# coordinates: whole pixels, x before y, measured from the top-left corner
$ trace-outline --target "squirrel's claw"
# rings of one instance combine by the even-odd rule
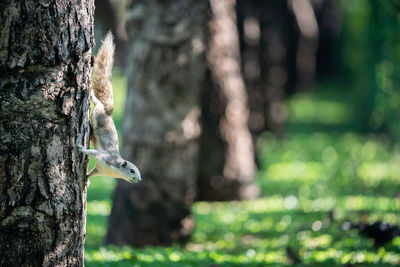
[[[82,145],[76,145],[76,149],[77,147],[81,152],[86,148]]]

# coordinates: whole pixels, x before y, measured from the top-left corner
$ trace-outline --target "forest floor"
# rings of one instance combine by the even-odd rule
[[[357,122],[357,113],[343,97],[328,89],[321,92],[298,94],[288,100],[288,121],[286,135],[281,140],[266,132],[258,142],[259,170],[256,180],[261,190],[261,197],[256,200],[216,203],[198,202],[192,207],[196,225],[191,242],[185,245],[175,245],[167,248],[150,246],[142,249],[104,245],[108,216],[111,209],[111,196],[116,180],[101,177],[92,179],[88,192],[85,266],[292,266],[299,258],[298,266],[400,266],[400,236],[379,247],[374,247],[373,239],[360,235],[357,229],[347,229],[350,223],[373,223],[377,221],[400,225],[400,144],[392,141],[384,135],[359,133],[354,129]],[[116,75],[113,82],[116,89],[116,119],[118,128],[123,110],[124,93],[122,76]]]

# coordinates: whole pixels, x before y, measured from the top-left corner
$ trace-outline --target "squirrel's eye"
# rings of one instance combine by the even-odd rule
[[[135,172],[134,169],[130,169],[130,173],[134,173]]]
[[[125,160],[122,164],[122,167],[124,167],[128,164],[127,163]]]

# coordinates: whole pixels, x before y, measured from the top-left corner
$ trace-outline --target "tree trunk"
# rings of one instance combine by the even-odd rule
[[[110,215],[107,242],[121,245],[128,244],[136,246],[143,246],[149,244],[169,245],[173,242],[187,238],[191,232],[190,210],[194,199],[198,148],[197,138],[200,132],[198,118],[200,114],[199,97],[205,70],[205,30],[207,2],[192,0],[165,1],[143,0],[134,2],[131,8],[128,29],[130,45],[128,93],[126,101],[125,116],[123,122],[123,155],[137,164],[142,174],[142,182],[134,185],[119,181],[114,192],[113,207]]]
[[[252,182],[255,171],[254,151],[251,137],[248,127],[248,120],[249,110],[247,100],[247,94],[241,73],[239,43],[236,23],[235,0],[222,1],[218,0],[210,0],[212,17],[210,23],[211,38],[209,42],[208,61],[210,71],[208,77],[208,82],[204,89],[202,112],[203,129],[201,139],[198,187],[198,200],[229,200],[255,197],[258,193],[257,187]]]
[[[343,24],[341,11],[339,7],[339,2],[332,0],[324,0],[316,11],[317,19],[320,31],[319,34],[319,44],[317,54],[316,71],[315,75],[319,78],[332,77],[340,75],[340,57],[338,57],[340,50],[339,40],[342,24]]]
[[[317,53],[319,42],[319,27],[316,15],[316,11],[313,5],[313,0],[290,0],[288,3],[294,15],[299,31],[298,44],[297,48],[296,63],[297,78],[296,89],[298,91],[310,90],[313,84],[315,77],[317,58]]]
[[[297,35],[295,22],[293,14],[289,10],[287,0],[271,0],[267,1],[257,0],[238,0],[238,5],[237,9],[238,17],[238,22],[241,44],[243,71],[249,98],[250,113],[249,124],[255,145],[260,134],[265,131],[270,131],[278,135],[282,135],[284,131],[285,111],[283,102],[286,96],[286,92],[293,92],[296,76],[296,65]]]
[[[96,6],[94,15],[96,19],[95,26],[95,35],[104,36],[107,32],[111,30],[114,36],[115,50],[114,66],[125,66],[126,62],[126,46],[127,38],[125,28],[125,17],[120,14],[119,10],[118,5],[125,5],[118,0],[96,0]],[[100,44],[97,45],[100,47]]]
[[[0,80],[0,266],[83,266],[86,207],[86,173],[87,159],[75,149],[76,144],[87,144],[89,139],[88,114],[89,106],[88,93],[90,86],[90,56],[92,44],[93,0],[75,1],[57,0],[59,1],[1,1],[0,6],[0,69],[1,73]]]
[[[291,57],[293,35],[295,35],[294,29],[294,19],[287,8],[287,1],[277,0],[271,1],[261,1],[259,6],[260,18],[260,40],[261,52],[260,56],[261,64],[261,86],[263,94],[264,104],[265,130],[271,131],[277,135],[282,136],[284,132],[284,126],[286,115],[284,102],[285,98],[285,92],[290,85],[290,80],[296,78],[296,73],[291,70],[291,60],[295,60]]]
[[[264,97],[261,86],[261,69],[260,34],[260,13],[255,0],[237,0],[237,4],[236,8],[237,14],[237,21],[240,44],[242,71],[248,94],[248,99],[250,112],[249,117],[249,128],[253,138],[253,143],[256,144],[257,137],[265,130],[266,120],[264,113]]]

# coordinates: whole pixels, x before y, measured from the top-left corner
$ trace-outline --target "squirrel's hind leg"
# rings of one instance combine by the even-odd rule
[[[96,97],[93,90],[91,90],[90,95],[91,95],[91,99],[96,107],[98,105],[102,105],[102,104]]]
[[[91,171],[87,174],[88,178],[95,176],[100,176],[101,174],[97,169],[95,166]]]

